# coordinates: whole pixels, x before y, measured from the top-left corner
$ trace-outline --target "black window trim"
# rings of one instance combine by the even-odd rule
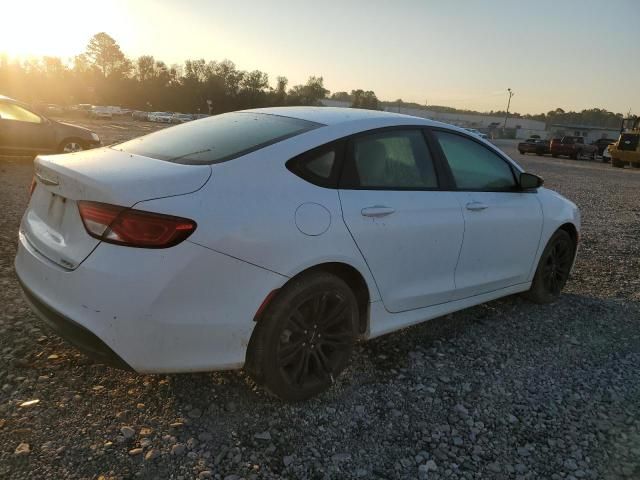
[[[316,186],[323,188],[334,189],[338,189],[339,176],[342,170],[342,166],[346,142],[346,138],[340,138],[313,148],[291,158],[285,163],[285,167],[292,173],[301,179]],[[335,152],[334,164],[330,175],[326,180],[318,176],[307,170],[303,170],[305,163],[331,150]]]
[[[523,189],[519,187],[519,181],[518,177],[520,172],[511,160],[498,150],[489,147],[479,140],[456,130],[440,127],[427,127],[428,135],[434,143],[433,147],[437,154],[440,158],[442,167],[447,171],[450,179],[450,191],[475,192],[523,193],[537,193],[537,189]],[[442,132],[457,135],[473,142],[477,144],[491,152],[507,164],[512,174],[515,184],[512,188],[475,189],[461,188],[457,187],[454,177],[445,155],[434,132]]]
[[[432,126],[421,124],[409,124],[375,128],[351,134],[330,141],[306,151],[291,158],[285,164],[287,169],[302,180],[321,188],[351,190],[388,191],[427,191],[520,193],[537,193],[538,189],[520,189],[518,178],[521,171],[510,158],[497,149],[489,147],[480,140],[468,134],[444,127]],[[422,132],[432,159],[437,178],[438,187],[434,188],[399,187],[353,187],[342,185],[343,168],[353,152],[352,139],[391,130],[418,130]],[[457,188],[454,177],[447,160],[434,133],[435,130],[458,135],[474,142],[485,148],[506,162],[512,172],[516,186],[508,189],[463,189]],[[333,148],[336,152],[335,162],[328,181],[312,181],[308,175],[302,175],[296,165],[297,161],[301,163],[307,158],[319,154]]]

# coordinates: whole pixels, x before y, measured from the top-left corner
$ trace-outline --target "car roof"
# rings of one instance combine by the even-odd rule
[[[435,122],[419,117],[382,111],[351,108],[331,107],[319,107],[299,106],[297,107],[276,107],[244,110],[246,112],[259,113],[284,116],[318,123],[326,125],[335,125],[343,123],[372,119],[397,119],[405,122],[409,119],[413,120],[417,120],[426,125],[439,125],[439,122]]]

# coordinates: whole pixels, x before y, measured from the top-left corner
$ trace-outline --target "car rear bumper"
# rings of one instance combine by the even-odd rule
[[[160,373],[232,369],[242,367],[254,324],[254,315],[267,295],[286,281],[285,277],[187,241],[169,249],[153,250],[122,247],[103,243],[74,271],[65,270],[39,254],[21,233],[15,268],[28,300],[34,311],[65,338],[96,359],[146,373]]]
[[[129,370],[133,369],[107,345],[95,335],[83,326],[70,319],[53,309],[39,298],[18,278],[25,298],[33,311],[55,332],[61,337],[73,345],[79,350],[89,357],[100,363],[103,363],[121,369]]]

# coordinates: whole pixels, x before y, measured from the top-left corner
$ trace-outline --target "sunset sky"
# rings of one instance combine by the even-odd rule
[[[505,109],[508,86],[515,91],[511,110],[523,113],[545,112],[556,107],[575,110],[597,107],[619,112],[640,113],[640,0],[545,0],[522,2],[510,0],[475,1],[471,0],[443,1],[414,0],[378,1],[333,1],[273,0],[269,1],[159,0],[111,1],[19,0],[2,6],[5,21],[0,29],[0,50],[10,56],[51,55],[67,58],[82,52],[92,34],[103,30],[115,38],[129,58],[148,53],[168,63],[182,63],[186,58],[231,59],[243,70],[261,69],[269,74],[272,85],[279,74],[288,77],[290,85],[304,83],[309,75],[323,75],[326,87],[333,92],[360,88],[374,91],[381,100],[402,100],[480,110]]]

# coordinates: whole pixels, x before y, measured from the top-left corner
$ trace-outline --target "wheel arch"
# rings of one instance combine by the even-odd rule
[[[569,234],[573,241],[576,246],[577,246],[579,239],[579,233],[576,227],[573,223],[568,222],[561,225],[560,226],[557,230],[563,230],[567,232]]]
[[[313,265],[298,272],[284,283],[281,288],[301,277],[317,272],[325,272],[336,276],[345,282],[353,292],[358,302],[359,318],[359,333],[363,335],[368,331],[369,323],[369,306],[371,299],[371,295],[370,288],[361,272],[355,267],[347,263],[335,261]],[[267,305],[264,305],[260,308],[260,312],[264,311],[268,305],[277,297],[277,292],[267,297],[266,301]],[[262,315],[258,314],[254,319],[257,323],[261,320]]]

